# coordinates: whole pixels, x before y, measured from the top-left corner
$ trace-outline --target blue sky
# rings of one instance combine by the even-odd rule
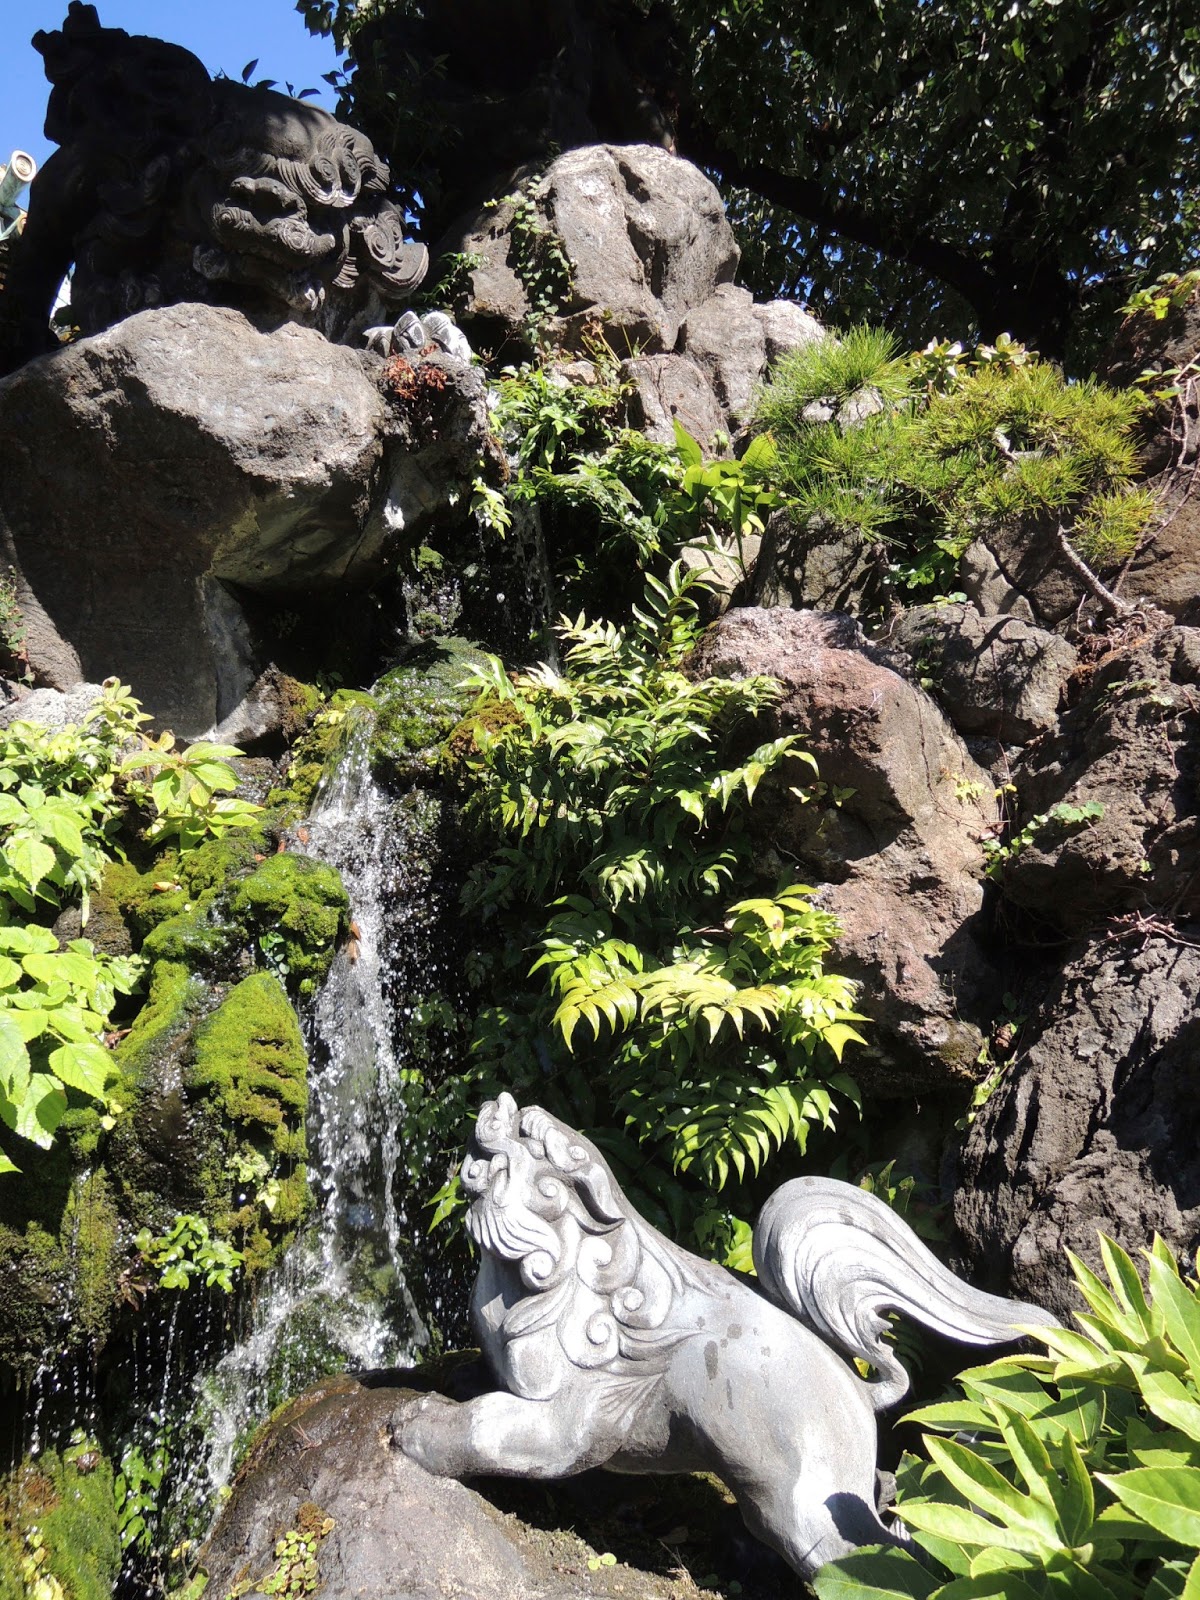
[[[193,51],[211,71],[238,77],[251,58],[259,58],[253,79],[276,78],[281,88],[289,81],[297,91],[312,86],[322,91],[316,102],[332,109],[333,93],[321,78],[338,64],[332,41],[309,36],[292,0],[96,0],[102,24],[167,39]],[[36,31],[59,28],[67,12],[67,0],[20,0],[1,8],[5,16],[4,42],[0,54],[0,162],[6,162],[12,148],[24,149],[41,164],[54,149],[41,135],[49,86],[44,77],[42,60],[28,42]]]

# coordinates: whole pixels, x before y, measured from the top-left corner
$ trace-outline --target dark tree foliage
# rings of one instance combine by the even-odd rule
[[[346,103],[430,205],[431,236],[468,197],[467,170],[479,181],[509,159],[532,160],[586,139],[655,138],[706,167],[726,192],[745,248],[744,277],[757,292],[798,294],[838,320],[887,320],[905,340],[924,342],[931,333],[1008,332],[1080,367],[1111,325],[1111,312],[1138,282],[1197,261],[1200,14],[1192,0],[793,0],[376,0],[368,9],[349,0],[299,0],[310,26],[334,33],[351,51]]]

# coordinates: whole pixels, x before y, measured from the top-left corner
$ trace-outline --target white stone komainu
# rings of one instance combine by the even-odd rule
[[[803,1178],[784,1185],[764,1207],[753,1236],[759,1287],[672,1244],[633,1211],[591,1142],[536,1106],[521,1111],[506,1093],[483,1107],[463,1170],[463,1184],[474,1197],[467,1224],[482,1253],[471,1312],[485,1357],[503,1389],[462,1404],[431,1394],[403,1407],[394,1420],[395,1443],[430,1471],[446,1475],[566,1476],[596,1466],[633,1474],[704,1470],[718,1473],[736,1496],[747,1526],[805,1576],[860,1544],[902,1539],[876,1511],[876,1411],[902,1397],[909,1379],[884,1340],[883,1307],[899,1309],[940,1332],[975,1345],[1010,1342],[1027,1325],[1054,1320],[1037,1308],[980,1293],[950,1274],[886,1205],[862,1191],[831,1179]],[[880,1377],[868,1382],[832,1346],[869,1363]]]

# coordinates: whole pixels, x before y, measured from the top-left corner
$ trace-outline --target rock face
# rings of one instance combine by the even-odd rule
[[[1024,744],[1054,725],[1063,688],[1076,663],[1076,650],[1061,637],[1006,615],[985,620],[970,603],[915,607],[903,613],[891,639],[913,660],[918,676],[928,677],[960,734],[987,734],[1005,745]]]
[[[1063,1250],[1066,1246],[1098,1266],[1097,1229],[1115,1239],[1137,1259],[1156,1231],[1187,1261],[1200,1245],[1200,1106],[1195,1087],[1195,1062],[1200,1043],[1200,951],[1168,935],[1101,938],[1081,950],[1031,1022],[1032,1042],[982,1108],[965,1143],[955,1195],[955,1221],[982,1275],[1065,1316],[1077,1306]]]
[[[135,685],[152,712],[182,735],[195,735],[230,717],[266,663],[260,659],[238,590],[277,594],[351,584],[372,574],[389,545],[445,503],[477,456],[485,431],[481,380],[471,370],[442,357],[437,426],[387,397],[380,383],[381,363],[290,323],[266,333],[231,309],[182,306],[145,312],[29,364],[0,385],[0,423],[11,442],[0,507],[24,581],[86,678],[115,673]],[[49,679],[62,688],[61,650],[46,649]],[[31,666],[41,667],[31,639]]]
[[[519,192],[458,223],[443,239],[439,248],[474,259],[466,289],[454,305],[457,317],[479,342],[492,347],[521,346],[527,339],[530,319],[539,315],[552,341],[577,349],[584,334],[601,330],[616,353],[638,361],[637,380],[686,395],[679,419],[694,415],[704,429],[710,408],[719,406],[722,427],[742,418],[769,364],[786,351],[822,336],[818,322],[799,306],[783,300],[756,307],[748,291],[732,285],[739,254],[719,193],[699,169],[658,147],[597,145],[568,151]],[[672,354],[688,360],[696,375],[684,379],[678,366],[664,369],[652,381],[644,362]],[[548,292],[561,303],[557,314],[548,316],[542,302]],[[646,412],[657,427],[659,406],[650,400]],[[711,400],[695,401],[696,384],[708,390]]]
[[[972,1080],[982,1039],[976,1020],[988,1006],[991,975],[980,949],[983,853],[981,843],[993,823],[992,784],[929,698],[900,675],[849,617],[813,612],[744,608],[729,612],[709,630],[692,661],[695,672],[733,678],[766,672],[781,680],[784,695],[770,717],[771,735],[796,734],[818,763],[822,790],[804,804],[788,788],[811,780],[797,770],[775,785],[764,783],[751,817],[762,847],[798,861],[802,873],[824,883],[819,900],[843,925],[831,965],[861,981],[860,1008],[872,1019],[853,1069],[874,1093],[908,1095],[920,1088]]]
[[[351,1377],[327,1379],[293,1402],[257,1441],[201,1560],[211,1593],[225,1597],[244,1578],[260,1581],[280,1567],[275,1542],[289,1531],[311,1526],[320,1593],[327,1600],[372,1600],[384,1596],[415,1600],[583,1600],[587,1595],[609,1600],[696,1600],[702,1593],[690,1577],[680,1579],[609,1557],[601,1563],[582,1539],[571,1533],[547,1532],[498,1509],[484,1494],[451,1479],[435,1478],[389,1445],[388,1418],[410,1389],[362,1386]],[[692,1480],[675,1480],[683,1487],[684,1519],[709,1527],[705,1536],[681,1527],[678,1503],[661,1527],[691,1541],[724,1532],[738,1516],[702,1483]],[[748,1600],[761,1600],[789,1592],[790,1575],[774,1557],[742,1534],[738,1569]],[[587,1523],[615,1479],[606,1479],[561,1516],[562,1524]],[[571,1485],[538,1487],[543,1525],[545,1489],[571,1497]],[[607,1526],[603,1535],[620,1551],[631,1542]],[[645,1542],[660,1555],[667,1548],[651,1537]]]
[[[1200,502],[1193,491],[1200,450],[1200,398],[1193,365],[1200,354],[1200,297],[1193,292],[1190,302],[1157,321],[1150,312],[1126,318],[1108,354],[1100,375],[1113,383],[1131,385],[1146,368],[1163,373],[1162,388],[1177,387],[1178,394],[1156,406],[1147,419],[1142,448],[1143,467],[1163,509],[1151,535],[1132,559],[1123,592],[1149,601],[1183,623],[1200,623]],[[1193,376],[1176,386],[1172,374],[1191,368]]]
[[[1014,773],[1020,800],[1019,823],[1050,813],[1055,806],[1103,808],[1097,818],[1050,817],[1005,867],[1002,882],[1007,898],[1067,935],[1086,930],[1108,915],[1153,910],[1169,917],[1189,919],[1200,913],[1200,835],[1195,796],[1200,763],[1200,629],[1167,628],[1135,648],[1116,651],[1100,661],[1084,694],[1053,731],[1028,751]]]

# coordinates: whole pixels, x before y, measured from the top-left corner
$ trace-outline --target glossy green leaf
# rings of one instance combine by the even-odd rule
[[[1118,1475],[1097,1473],[1098,1480],[1107,1486],[1123,1506],[1160,1532],[1184,1544],[1200,1548],[1200,1468],[1136,1468]]]

